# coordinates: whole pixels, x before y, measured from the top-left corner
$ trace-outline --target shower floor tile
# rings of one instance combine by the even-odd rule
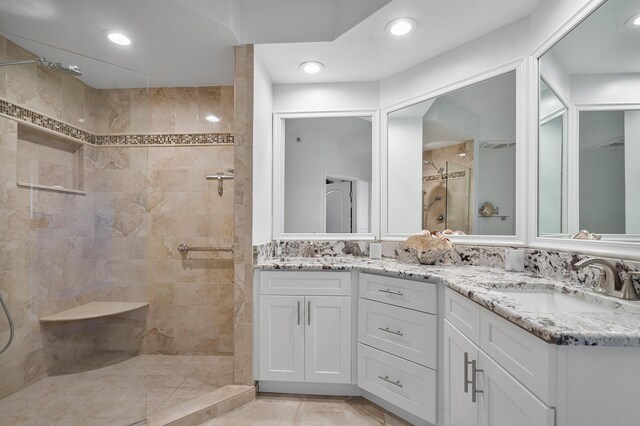
[[[231,355],[182,356],[178,355],[141,355],[133,357],[110,353],[100,353],[80,360],[57,375],[47,377],[7,397],[0,401],[0,411],[5,421],[12,425],[63,425],[67,426],[80,425],[129,425],[141,420],[156,410],[169,408],[198,397],[218,388],[232,383],[233,359]]]

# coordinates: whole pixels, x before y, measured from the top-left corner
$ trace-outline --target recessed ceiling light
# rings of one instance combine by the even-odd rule
[[[387,24],[386,29],[389,33],[395,36],[403,36],[413,31],[417,28],[417,23],[414,19],[410,18],[400,18],[392,21]]]
[[[300,64],[299,68],[305,72],[309,74],[314,74],[318,73],[324,69],[324,65],[322,63],[315,61],[307,61]]]
[[[625,24],[627,27],[635,29],[640,29],[640,13],[638,13],[627,20]]]
[[[112,42],[119,45],[126,46],[130,45],[132,42],[132,40],[124,34],[116,32],[106,32],[106,37]]]
[[[211,122],[216,123],[220,121],[220,118],[214,115],[208,115],[204,118],[208,121]]]

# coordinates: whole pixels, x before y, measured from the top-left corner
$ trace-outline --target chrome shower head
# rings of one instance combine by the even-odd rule
[[[48,69],[55,70],[67,74],[74,76],[81,76],[82,74],[78,66],[59,62],[49,62],[45,59],[41,57],[41,61],[38,62],[39,64],[44,66]]]
[[[69,64],[57,62],[49,61],[42,57],[36,59],[12,61],[0,62],[0,66],[20,65],[27,64],[31,64],[35,63],[46,68],[74,76],[78,76],[82,75],[81,71],[77,66]]]

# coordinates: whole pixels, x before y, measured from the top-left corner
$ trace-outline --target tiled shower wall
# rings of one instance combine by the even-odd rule
[[[205,175],[234,168],[234,145],[180,146],[84,146],[84,195],[17,188],[17,121],[0,116],[0,290],[8,301],[17,326],[16,339],[8,352],[0,356],[0,398],[56,370],[57,366],[101,348],[124,349],[121,343],[147,335],[146,348],[151,353],[184,354],[233,353],[233,260],[229,254],[189,253],[184,259],[177,251],[177,244],[229,246],[233,243],[234,181],[226,181],[224,197],[217,196],[217,183],[205,180]],[[42,69],[33,65],[0,68],[0,98],[96,134],[163,133],[230,133],[234,132],[233,87],[95,90],[72,77]],[[107,321],[90,321],[42,327],[37,317],[95,300],[150,301],[148,312],[126,315]],[[28,58],[34,56],[0,36],[0,60]],[[0,315],[0,345],[8,339],[4,318]],[[203,119],[210,113],[222,119],[216,124]]]

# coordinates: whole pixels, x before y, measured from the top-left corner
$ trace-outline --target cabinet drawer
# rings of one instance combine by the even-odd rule
[[[390,305],[365,299],[360,299],[358,305],[359,316],[358,327],[358,336],[360,342],[403,358],[431,368],[436,368],[437,333],[437,316],[430,314]]]
[[[473,342],[479,346],[480,341],[480,306],[474,302],[448,288],[445,291],[445,318]]]
[[[260,273],[260,294],[267,294],[315,295],[351,295],[351,272],[313,271],[264,271]]]
[[[437,312],[437,285],[433,283],[421,282],[362,273],[359,277],[359,288],[361,297],[411,309],[436,314]]]
[[[555,393],[551,378],[555,378],[556,352],[555,347],[539,339],[486,309],[482,309],[480,315],[481,335],[480,347],[503,368],[512,375],[537,396],[546,404],[550,406],[555,406]]]
[[[437,382],[436,371],[372,348],[363,344],[358,344],[358,383],[359,387],[431,423],[436,424],[436,391]]]

